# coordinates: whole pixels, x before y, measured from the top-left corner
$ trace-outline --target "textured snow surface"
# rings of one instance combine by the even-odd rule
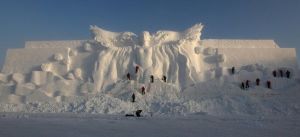
[[[272,40],[200,40],[201,32],[203,25],[197,24],[181,32],[169,31],[158,31],[152,34],[146,31],[138,35],[131,32],[111,32],[92,25],[91,32],[94,40],[27,42],[25,49],[14,49],[8,50],[6,60],[0,76],[0,112],[67,112],[113,114],[122,114],[132,113],[141,108],[144,115],[183,115],[199,113],[214,115],[257,115],[261,116],[272,115],[298,115],[300,110],[299,97],[299,75],[295,49],[282,49]],[[245,82],[250,79],[250,88],[245,90],[240,89],[241,82]],[[131,103],[131,96],[134,92],[136,96],[136,103]],[[272,88],[268,89],[266,85],[267,80],[272,83]],[[256,87],[255,82],[259,77],[261,84]],[[145,87],[145,96],[141,92],[141,87]],[[130,73],[131,79],[127,80],[126,73]],[[152,74],[154,78],[154,83],[149,82]],[[290,78],[287,78],[286,71],[290,71]],[[275,78],[272,74],[273,70],[278,74]],[[230,72],[234,65],[235,73]],[[160,79],[165,75],[166,82]]]
[[[241,136],[242,137],[270,137],[274,136],[295,137],[299,136],[299,132],[300,128],[299,123],[299,117],[274,117],[270,116],[266,117],[257,117],[233,116],[219,117],[211,116],[199,113],[194,115],[190,115],[177,117],[162,116],[156,117],[143,117],[139,118],[129,117],[125,117],[118,115],[102,115],[80,114],[70,114],[66,113],[62,114],[44,114],[10,113],[0,113],[0,136],[9,137],[51,137],[55,136],[72,137],[97,137],[101,136],[118,137],[187,137],[197,137],[201,136],[214,137],[220,136],[225,137]]]

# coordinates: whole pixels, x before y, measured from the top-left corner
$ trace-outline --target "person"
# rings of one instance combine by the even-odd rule
[[[282,76],[283,78],[283,71],[281,70],[279,70],[281,78]]]
[[[289,78],[290,78],[290,71],[288,69],[286,72],[286,77]]]
[[[146,87],[142,86],[141,91],[142,95],[145,95],[145,88]]]
[[[233,66],[231,70],[231,73],[234,74],[235,72],[235,67]]]
[[[130,77],[130,73],[127,73],[127,79],[130,80],[131,78]]]
[[[277,73],[276,75],[276,70],[273,71],[273,76],[276,77]]]
[[[140,66],[136,66],[135,71],[135,73],[138,73],[139,67]]]
[[[271,88],[271,81],[268,80],[267,82],[267,86],[270,90]]]
[[[248,80],[246,80],[246,89],[250,87],[249,84],[250,81]]]
[[[133,93],[131,97],[132,97],[132,102],[135,102],[135,94]]]
[[[136,112],[136,116],[139,117],[141,117],[141,114],[142,110],[137,110]]]
[[[150,77],[150,82],[153,83],[154,81],[154,76],[152,74]]]
[[[164,74],[162,79],[165,83],[166,81],[166,76]]]
[[[241,84],[241,89],[245,89],[245,86],[243,81]]]
[[[260,79],[258,77],[256,80],[256,85],[259,86],[260,84]]]

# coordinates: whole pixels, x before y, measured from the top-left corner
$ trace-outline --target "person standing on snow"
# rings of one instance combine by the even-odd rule
[[[162,79],[165,83],[166,81],[166,76],[164,74]]]
[[[135,94],[133,93],[131,97],[133,99],[131,100],[134,104],[135,100]]]
[[[281,78],[282,76],[283,78],[283,71],[281,70],[279,70]]]
[[[271,81],[268,80],[267,82],[267,86],[270,90],[271,88]]]
[[[127,79],[130,80],[131,80],[130,75],[130,73],[127,73]]]
[[[275,69],[273,72],[272,72],[274,77],[276,77],[277,73]]]
[[[256,84],[258,87],[260,83],[260,79],[258,77],[256,80]]]
[[[235,67],[233,66],[231,70],[231,73],[234,74],[235,72]]]
[[[154,76],[152,74],[150,77],[150,82],[153,83],[154,81]]]
[[[245,87],[244,82],[242,82],[241,85],[241,89],[243,89],[244,91]]]
[[[136,66],[135,71],[135,73],[138,73],[139,67],[140,66]]]
[[[249,84],[250,81],[248,80],[246,80],[246,89],[248,89],[250,87]]]
[[[288,70],[287,69],[286,74],[287,78],[290,78],[290,71]]]
[[[142,95],[145,95],[145,88],[146,87],[142,86],[141,91]]]

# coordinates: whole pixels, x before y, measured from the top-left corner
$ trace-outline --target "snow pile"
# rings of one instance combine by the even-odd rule
[[[297,80],[299,75],[295,49],[281,49],[271,40],[200,40],[201,32],[203,25],[197,24],[183,32],[167,31],[158,31],[152,35],[146,31],[139,35],[129,32],[111,32],[92,25],[91,30],[94,40],[42,42],[26,42],[26,49],[13,49],[8,51],[6,60],[0,78],[0,110],[4,112],[66,112],[120,114],[130,113],[138,109],[142,109],[147,114],[163,115],[168,114],[177,114],[182,115],[192,113],[206,113],[212,115],[251,114],[256,115],[285,114],[299,114],[299,101],[293,97],[298,96],[299,84]],[[243,91],[240,87],[241,83],[248,81],[250,87]],[[136,96],[136,102],[132,104],[131,99],[133,92]],[[272,82],[271,89],[267,88],[267,81]],[[256,79],[260,79],[260,84],[256,85]],[[277,71],[277,76],[273,76],[273,71]],[[143,86],[146,91],[141,91]],[[231,67],[235,67],[234,73]],[[165,76],[166,80],[160,80]]]

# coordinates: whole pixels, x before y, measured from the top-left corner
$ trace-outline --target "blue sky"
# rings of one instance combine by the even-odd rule
[[[300,0],[79,0],[0,0],[0,62],[2,65],[7,48],[23,48],[25,41],[36,40],[65,40],[90,39],[89,25],[95,25],[113,31],[131,31],[137,33],[146,30],[153,32],[161,29],[181,31],[199,22],[203,23],[205,27],[202,33],[202,38],[242,39],[274,39],[282,48],[296,48],[299,55],[300,51]]]

